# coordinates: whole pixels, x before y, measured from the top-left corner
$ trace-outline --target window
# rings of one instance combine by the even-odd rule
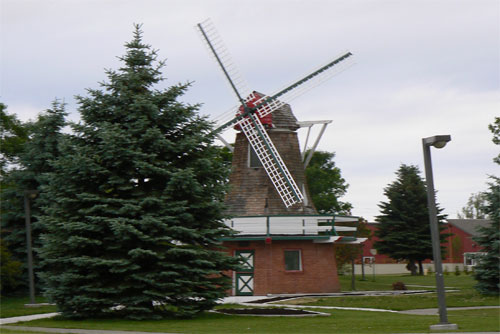
[[[300,250],[286,250],[284,251],[285,263],[285,270],[288,271],[301,271],[302,269],[301,258],[301,254]]]
[[[482,256],[486,254],[487,253],[481,252],[468,252],[464,253],[464,265],[471,266],[476,266],[481,257]]]
[[[248,159],[250,168],[258,168],[262,167],[262,165],[256,153],[249,143],[248,147],[249,157]]]

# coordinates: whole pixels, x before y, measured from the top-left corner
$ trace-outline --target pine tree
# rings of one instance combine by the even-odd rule
[[[177,101],[188,90],[189,84],[179,84],[162,91],[154,88],[162,79],[160,71],[165,62],[157,61],[157,52],[143,42],[140,27],[136,26],[133,40],[126,44],[126,54],[121,59],[123,65],[118,71],[106,71],[109,82],[100,84],[104,90],[88,90],[88,96],[78,98],[82,123],[73,126],[74,134],[63,146],[64,155],[54,164],[55,170],[44,193],[52,200],[43,219],[48,229],[41,252],[47,269],[43,276],[47,283],[46,295],[56,303],[63,316],[75,318],[113,316],[140,319],[173,316],[189,317],[214,306],[217,299],[224,296],[232,281],[223,272],[235,268],[236,260],[217,249],[220,238],[231,234],[223,223],[223,201],[227,171],[218,155],[218,149],[212,145],[211,124],[197,114],[198,105],[188,105]]]
[[[487,205],[484,209],[492,223],[489,227],[479,228],[480,236],[474,239],[482,248],[486,254],[479,259],[479,263],[474,267],[474,276],[477,281],[476,289],[482,294],[489,295],[499,295],[500,291],[500,260],[499,256],[500,252],[500,177],[490,176],[489,190],[484,193],[486,197]],[[488,127],[493,132],[493,142],[500,146],[500,117],[496,117],[495,122]],[[496,163],[500,165],[500,154],[492,160]]]
[[[51,171],[51,162],[59,156],[59,141],[65,136],[60,132],[66,123],[65,118],[66,114],[64,103],[54,100],[51,108],[38,115],[37,121],[18,125],[22,127],[21,137],[23,144],[16,149],[14,169],[9,170],[2,181],[4,186],[1,192],[1,200],[2,210],[1,215],[2,237],[6,242],[14,260],[22,262],[24,271],[21,287],[27,287],[27,266],[24,194],[25,190],[36,190],[41,191],[41,187],[46,183],[45,174]],[[44,204],[40,197],[31,201],[32,242],[35,249],[41,245],[39,236],[43,232],[44,228],[37,219],[41,208]],[[35,272],[39,272],[41,268],[36,253],[34,253],[34,260]]]
[[[409,262],[407,267],[415,276],[416,272],[416,263],[419,263],[419,273],[423,274],[422,261],[433,258],[426,190],[425,184],[420,176],[420,172],[416,166],[402,164],[396,174],[398,179],[384,189],[384,195],[388,198],[388,202],[380,202],[381,214],[376,219],[380,224],[375,234],[380,240],[376,242],[374,246],[380,253],[385,254],[396,260],[405,260]],[[440,236],[442,243],[448,235],[441,232]],[[437,215],[440,223],[445,219],[445,215]],[[442,211],[437,205],[438,214]],[[444,229],[441,225],[440,230]]]

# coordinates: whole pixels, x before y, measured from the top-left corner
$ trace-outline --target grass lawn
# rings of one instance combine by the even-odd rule
[[[412,276],[408,274],[401,275],[376,275],[374,282],[371,275],[366,275],[366,281],[361,281],[361,275],[356,275],[355,285],[356,291],[385,290],[392,290],[392,284],[399,281],[403,282],[411,290],[431,289],[435,288],[435,275],[419,276]],[[476,282],[472,276],[473,275],[464,275],[456,276],[452,274],[444,276],[445,287],[449,289],[455,288],[462,289],[473,289]],[[351,286],[351,275],[341,275],[339,279],[342,291],[352,291]]]
[[[48,313],[57,312],[56,306],[27,307],[23,305],[30,303],[29,297],[4,297],[2,296],[0,300],[0,318],[14,317],[28,315]],[[36,297],[35,301],[38,303],[47,303],[46,299],[42,297]]]
[[[376,308],[394,310],[405,310],[423,308],[437,308],[437,298],[435,293],[408,295],[390,296],[357,296],[335,297],[304,298],[276,303],[303,305],[353,307]],[[457,287],[459,291],[446,293],[446,307],[487,306],[496,306],[500,305],[499,297],[488,297],[480,295],[474,288],[475,280],[470,276],[445,276],[445,285],[448,289]],[[376,281],[361,281],[359,276],[355,282],[357,291],[384,290],[388,290],[392,287],[392,283],[398,281],[404,282],[407,285],[435,286],[435,276],[387,275],[376,277]],[[350,277],[340,276],[342,290],[350,290],[351,284]],[[414,288],[410,286],[409,289],[414,290]]]
[[[439,316],[410,315],[393,313],[318,309],[318,311],[332,314],[328,317],[295,318],[283,317],[260,317],[225,315],[207,312],[197,318],[188,320],[172,319],[153,321],[137,321],[117,319],[108,319],[68,320],[58,317],[51,319],[43,319],[17,324],[23,326],[63,328],[78,328],[100,330],[130,330],[151,332],[190,333],[331,333],[424,333],[429,331],[429,326],[439,322]],[[354,307],[365,307],[400,310],[437,307],[436,295],[433,293],[421,295],[367,297],[354,296],[329,298],[317,298],[302,301],[300,304]],[[448,312],[449,322],[458,324],[461,332],[488,331],[500,331],[500,314],[498,309],[484,309],[480,310],[460,310]],[[448,288],[453,287],[461,291],[446,293],[448,306],[499,305],[499,299],[495,297],[484,297],[476,293],[473,287],[475,282],[471,276],[445,276],[445,284]],[[408,285],[435,286],[435,276],[384,275],[376,277],[376,281],[372,282],[371,277],[366,281],[356,280],[356,290],[391,290],[393,282],[401,281]],[[2,317],[9,305],[13,312],[18,308],[31,313],[32,309],[25,309],[23,305],[28,299],[16,301],[2,298]],[[344,292],[350,288],[350,276],[341,276],[341,282]],[[45,312],[54,312],[56,308],[52,307]],[[218,307],[234,307],[237,305],[222,305]],[[11,333],[2,329],[2,333]]]
[[[35,320],[28,323],[19,323],[19,325],[65,328],[79,328],[99,330],[128,330],[179,333],[307,333],[410,333],[428,332],[430,325],[438,323],[438,316],[419,316],[389,313],[334,310],[326,312],[332,315],[328,317],[294,318],[275,317],[271,318],[261,317],[235,316],[207,313],[194,319],[186,320],[175,319],[154,321],[109,320],[95,319],[84,321],[72,321],[59,318]],[[458,324],[460,331],[499,331],[498,310],[488,310],[458,311],[451,311],[449,315],[449,321]]]

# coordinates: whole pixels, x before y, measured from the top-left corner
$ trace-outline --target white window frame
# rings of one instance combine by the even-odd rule
[[[463,261],[464,265],[471,267],[473,267],[477,265],[478,263],[478,259],[482,256],[486,255],[486,253],[484,252],[464,252],[463,255]]]

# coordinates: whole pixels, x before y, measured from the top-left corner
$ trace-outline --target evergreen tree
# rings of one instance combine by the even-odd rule
[[[479,263],[474,267],[474,276],[477,281],[476,289],[482,294],[489,295],[498,295],[500,292],[500,260],[499,256],[500,252],[500,177],[491,176],[491,181],[489,184],[489,190],[485,192],[487,204],[485,210],[492,223],[489,227],[484,227],[478,230],[482,234],[474,239],[482,248],[486,254],[479,259]],[[493,134],[493,142],[500,146],[500,117],[496,117],[495,122],[489,126]],[[500,164],[500,155],[493,159],[495,163]]]
[[[179,84],[164,90],[153,89],[162,79],[160,70],[165,63],[157,60],[157,52],[143,42],[141,29],[137,25],[133,40],[126,44],[126,54],[121,59],[123,65],[118,71],[106,71],[109,82],[100,84],[103,90],[88,90],[88,97],[77,97],[82,123],[73,126],[74,135],[63,144],[63,155],[54,165],[55,170],[43,192],[51,200],[42,219],[48,229],[41,252],[47,269],[43,276],[47,283],[46,295],[57,305],[63,316],[75,318],[116,316],[136,319],[159,318],[171,315],[189,317],[214,306],[217,299],[224,296],[232,281],[224,272],[235,268],[236,260],[218,249],[220,238],[231,234],[223,223],[223,201],[227,171],[218,155],[218,149],[212,145],[211,124],[197,114],[198,105],[188,105],[178,101],[190,84]]]
[[[348,186],[345,180],[341,175],[341,170],[335,166],[333,159],[336,153],[323,151],[314,152],[310,162],[305,171],[307,181],[312,200],[319,213],[331,213],[349,215],[351,212],[352,204],[338,200],[346,193]]]
[[[51,171],[51,162],[59,156],[58,144],[63,136],[61,130],[65,125],[65,118],[66,114],[64,104],[56,100],[52,103],[52,107],[39,115],[34,123],[26,124],[18,124],[24,128],[21,138],[24,143],[16,149],[16,157],[14,169],[10,169],[5,175],[1,192],[1,202],[2,208],[1,217],[2,237],[6,242],[14,260],[22,262],[23,266],[23,279],[20,287],[27,287],[27,266],[24,194],[26,190],[39,190],[46,181],[45,174]],[[39,197],[31,201],[32,245],[35,249],[40,246],[40,235],[43,231],[43,227],[37,219],[43,202]],[[40,270],[38,258],[35,252],[34,257],[35,273]],[[24,134],[29,134],[24,138]]]
[[[416,262],[419,266],[419,273],[423,274],[422,261],[433,258],[426,188],[425,184],[420,176],[420,172],[416,166],[402,164],[396,174],[398,179],[384,189],[384,195],[388,198],[388,202],[380,202],[381,214],[376,219],[380,224],[375,234],[380,240],[373,245],[380,253],[385,254],[396,260],[405,260],[409,262],[407,267],[415,276],[416,272]],[[445,215],[438,215],[442,210],[437,205],[438,219],[440,223],[445,219]],[[440,237],[442,243],[448,235],[441,233]],[[441,225],[440,230],[444,230]]]

